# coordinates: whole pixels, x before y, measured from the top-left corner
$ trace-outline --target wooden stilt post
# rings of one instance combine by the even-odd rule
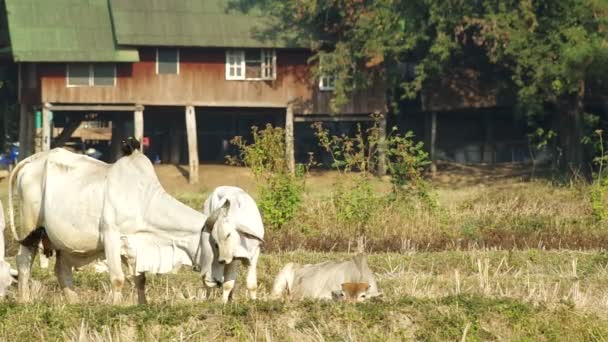
[[[294,136],[294,117],[293,108],[292,104],[288,104],[286,109],[285,126],[285,137],[286,141],[285,145],[286,151],[286,161],[289,169],[291,173],[295,173],[295,159]]]
[[[434,178],[436,175],[437,168],[436,163],[436,143],[437,121],[437,115],[436,111],[431,113],[430,132],[430,140],[429,153],[429,157],[431,161],[431,174]]]
[[[199,167],[198,154],[197,140],[196,119],[195,110],[193,106],[186,106],[186,110],[185,114],[186,118],[186,126],[188,145],[189,167],[189,180],[190,184],[198,184],[198,171]]]
[[[384,176],[387,171],[387,163],[386,159],[387,143],[386,139],[387,129],[387,113],[385,112],[381,114],[379,121],[379,125],[378,130],[379,128],[378,145],[378,159],[377,172],[379,176]]]
[[[134,112],[134,138],[138,140],[140,143],[142,153],[144,150],[143,144],[144,130],[144,129],[143,106],[137,104],[137,108]]]
[[[46,151],[50,150],[51,142],[51,118],[50,105],[49,103],[45,103],[42,109],[42,129],[41,150]]]

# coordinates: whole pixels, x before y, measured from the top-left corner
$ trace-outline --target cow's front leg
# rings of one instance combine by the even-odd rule
[[[119,304],[122,300],[122,290],[125,280],[124,274],[122,269],[120,252],[121,250],[121,242],[119,233],[110,229],[108,229],[104,234],[104,250],[112,287],[112,300],[113,304]]]
[[[223,290],[222,300],[224,304],[225,304],[232,299],[238,270],[238,266],[239,260],[234,260],[229,264],[225,265],[224,274],[224,281],[222,286]]]
[[[250,298],[256,301],[257,297],[257,263],[260,251],[259,247],[257,247],[251,259],[248,268],[246,280],[246,284]]]
[[[16,260],[18,271],[18,297],[19,301],[24,302],[30,301],[30,291],[29,282],[31,274],[31,270],[33,262],[37,252],[37,245],[31,246],[20,245],[18,255],[16,256]]]
[[[145,286],[146,280],[145,273],[140,273],[134,276],[134,282],[137,290],[138,300],[138,304],[142,305],[147,304],[147,301],[145,293]]]
[[[72,266],[68,259],[61,251],[56,251],[55,273],[59,283],[60,287],[63,291],[68,303],[77,303],[79,300],[77,293],[73,289],[73,279]]]

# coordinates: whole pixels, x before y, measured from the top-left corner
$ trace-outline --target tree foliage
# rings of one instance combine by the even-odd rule
[[[476,67],[484,63],[505,71],[506,78],[515,87],[520,111],[528,115],[537,115],[544,112],[547,103],[554,105],[566,119],[559,134],[569,139],[561,143],[579,146],[582,135],[583,99],[588,82],[601,83],[608,75],[608,0],[325,0],[259,0],[234,0],[234,5],[246,9],[256,5],[276,19],[273,31],[299,41],[308,43],[315,53],[311,60],[313,64],[320,58],[324,58],[323,73],[331,73],[337,76],[333,107],[336,111],[349,100],[349,96],[354,90],[366,87],[375,75],[381,75],[400,88],[405,97],[415,98],[429,79],[448,74],[454,64],[469,64]],[[409,78],[398,67],[404,62],[415,62],[415,74]]]

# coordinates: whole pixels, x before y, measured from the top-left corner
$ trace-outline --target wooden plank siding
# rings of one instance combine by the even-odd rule
[[[277,80],[267,81],[225,80],[225,49],[180,48],[179,75],[156,75],[156,54],[154,48],[141,48],[140,53],[140,63],[117,63],[117,79],[115,87],[66,87],[66,65],[62,63],[50,63],[40,64],[38,69],[41,86],[41,97],[37,104],[46,102],[53,103],[121,104],[126,103],[169,106],[184,105],[228,107],[286,107],[288,103],[293,103],[295,114],[329,114],[329,101],[331,93],[318,90],[317,82],[312,79],[310,68],[307,63],[310,53],[304,50],[277,50]],[[343,108],[342,114],[363,114],[385,110],[385,87],[383,82],[377,82],[374,87],[353,95],[354,100]]]

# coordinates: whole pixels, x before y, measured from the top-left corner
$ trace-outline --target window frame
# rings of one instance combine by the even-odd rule
[[[277,74],[277,58],[275,49],[256,48],[255,50],[259,52],[260,70],[260,77],[247,77],[247,66],[246,49],[226,49],[225,53],[226,57],[225,64],[225,79],[228,80],[263,81],[271,81],[276,80]],[[232,67],[241,69],[241,76],[234,75],[230,75],[230,70]],[[239,58],[235,59],[235,63],[230,63],[230,58],[234,56]],[[264,76],[264,75],[269,74],[271,75]]]
[[[324,74],[319,77],[319,90],[322,91],[333,91],[335,90],[335,86],[336,76],[334,75],[330,75]]]
[[[115,87],[117,83],[117,68],[116,63],[106,63],[112,65],[113,75],[113,81],[112,85],[95,85],[94,80],[94,68],[95,64],[101,64],[99,63],[82,63],[87,66],[88,70],[88,82],[86,85],[82,84],[83,85],[77,84],[70,84],[70,65],[77,64],[81,64],[79,63],[66,63],[66,88],[89,87]]]
[[[337,77],[335,74],[329,74],[323,73],[323,58],[319,58],[319,77],[318,86],[320,91],[334,91],[335,89],[335,84]]]
[[[159,47],[155,48],[156,60],[155,66],[156,70],[156,75],[180,75],[180,67],[181,61],[180,50],[179,48],[163,47],[157,48]],[[166,73],[159,73],[159,49],[168,49],[166,50],[172,49],[176,51],[176,73],[170,73],[172,74]]]
[[[96,85],[95,82],[95,65],[98,64],[96,65],[103,64],[101,63],[91,63],[90,68],[90,85],[93,87],[115,87],[117,82],[117,67],[115,63],[103,63],[104,64],[110,64],[112,67],[113,74],[112,81],[113,79],[112,85]]]
[[[225,80],[246,80],[245,74],[246,70],[245,55],[245,50],[241,49],[227,49],[225,53],[226,54],[225,69]],[[235,72],[233,76],[230,75],[230,68],[234,68]],[[241,75],[237,77],[237,69],[241,69]],[[234,63],[230,63],[230,57],[234,57]]]

